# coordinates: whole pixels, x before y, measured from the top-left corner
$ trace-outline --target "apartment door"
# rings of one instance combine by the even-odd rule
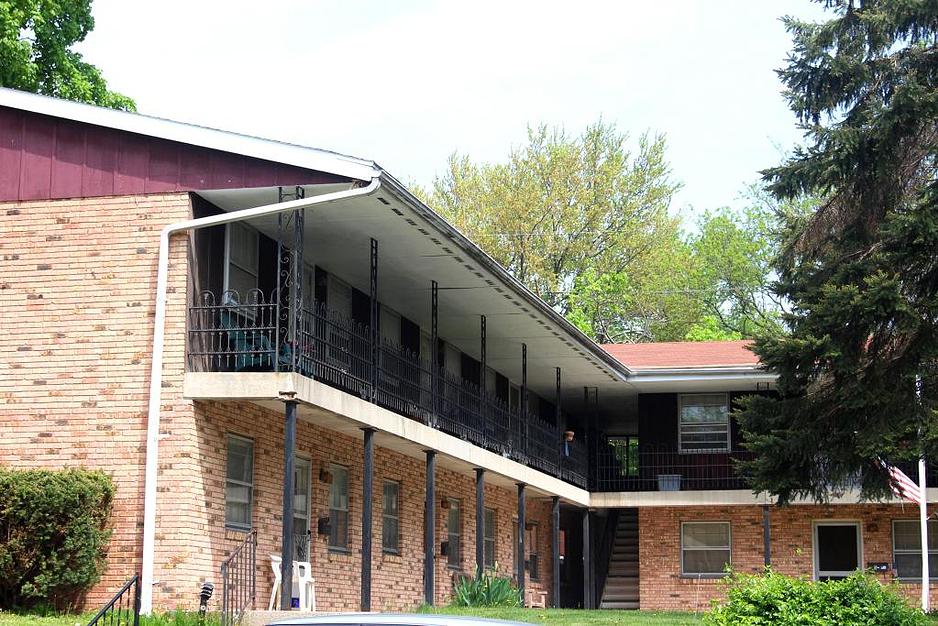
[[[845,578],[859,569],[862,562],[860,529],[859,522],[817,522],[814,527],[815,579],[820,580],[828,580]]]

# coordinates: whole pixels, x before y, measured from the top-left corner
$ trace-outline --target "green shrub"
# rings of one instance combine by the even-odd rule
[[[766,625],[777,626],[881,626],[916,626],[928,624],[921,610],[912,608],[900,595],[894,585],[885,586],[868,574],[858,573],[840,581],[818,582],[785,576],[769,571],[762,575],[732,575],[728,581],[727,601],[717,604],[704,618],[704,623],[710,626]]]
[[[74,609],[87,589],[98,581],[104,568],[105,548],[110,533],[105,527],[110,511],[114,490],[110,478],[102,472],[75,469],[58,471],[46,470],[15,470],[0,468],[0,608],[27,610],[50,606],[58,610]]]
[[[464,576],[454,584],[450,605],[465,607],[513,607],[520,606],[520,591],[513,583],[510,577],[497,575],[497,567],[493,570],[486,570],[479,576],[474,577]]]

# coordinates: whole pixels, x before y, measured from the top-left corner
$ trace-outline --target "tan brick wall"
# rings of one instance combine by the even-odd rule
[[[224,556],[242,540],[243,533],[224,530],[224,488],[227,433],[250,437],[255,445],[253,522],[258,531],[258,608],[266,608],[272,583],[269,555],[280,553],[282,469],[283,415],[248,403],[197,403],[195,436],[184,440],[193,444],[163,456],[161,484],[179,494],[190,509],[175,525],[159,527],[156,602],[163,607],[191,606],[201,580],[219,581],[218,567]],[[423,599],[423,526],[425,462],[376,446],[374,504],[372,609],[414,609]],[[349,467],[349,554],[329,552],[325,538],[314,537],[312,560],[319,608],[323,610],[358,610],[360,601],[362,461],[362,439],[351,438],[300,419],[297,435],[297,454],[312,460],[313,486],[312,520],[328,514],[328,484],[319,480],[319,470],[331,462]],[[446,497],[461,499],[463,572],[475,571],[475,477],[437,468],[437,547],[445,538],[445,512],[439,504]],[[515,491],[486,485],[486,506],[497,510],[497,560],[503,572],[512,564],[511,525],[518,507]],[[401,482],[401,555],[381,553],[382,485],[385,478]],[[550,590],[550,503],[528,498],[528,519],[539,523],[540,582],[528,584]],[[442,603],[449,599],[453,571],[447,567],[445,556],[436,556],[436,601]],[[199,459],[199,473],[187,479],[185,461]]]
[[[83,467],[103,469],[113,477],[117,489],[112,516],[107,572],[88,597],[88,605],[98,605],[140,567],[144,449],[158,244],[162,225],[191,217],[188,194],[181,193],[0,204],[0,256],[3,268],[0,285],[0,464],[15,467]],[[191,404],[180,400],[183,360],[186,237],[172,240],[166,363],[163,408],[167,419],[180,412],[191,412]]]
[[[701,579],[680,577],[680,524],[689,521],[727,521],[731,522],[732,568],[737,571],[751,573],[762,571],[764,564],[762,510],[759,506],[702,506],[698,507],[648,507],[639,510],[640,605],[642,609],[683,610],[702,610],[709,607],[711,600],[724,598],[724,587],[721,579]],[[862,505],[796,505],[782,508],[774,507],[770,509],[771,547],[772,568],[783,574],[813,577],[813,524],[819,520],[860,521],[863,562],[892,562],[892,519],[917,519],[917,505]],[[901,589],[914,603],[919,597],[921,586],[913,583],[901,583]],[[931,589],[932,602],[938,599],[938,585],[932,584]],[[892,576],[880,576],[885,582]]]

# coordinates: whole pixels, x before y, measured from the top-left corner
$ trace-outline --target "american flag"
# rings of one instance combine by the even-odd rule
[[[918,504],[922,504],[921,491],[919,485],[898,468],[894,466],[889,465],[883,461],[882,465],[888,471],[890,478],[890,487],[892,491],[897,497],[907,499]]]

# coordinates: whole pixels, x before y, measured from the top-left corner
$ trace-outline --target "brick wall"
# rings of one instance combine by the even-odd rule
[[[224,491],[227,432],[253,439],[255,447],[253,523],[258,532],[258,608],[266,608],[273,579],[268,555],[280,553],[282,510],[283,414],[248,403],[199,402],[195,404],[194,437],[180,438],[173,452],[163,454],[161,486],[178,494],[187,504],[187,520],[159,528],[155,602],[162,607],[188,606],[193,603],[201,580],[218,580],[218,565],[243,538],[245,534],[224,529],[225,502]],[[372,609],[379,610],[413,609],[423,601],[423,528],[425,461],[375,446]],[[362,465],[362,439],[349,437],[300,419],[297,431],[297,455],[312,459],[312,517],[315,534],[315,518],[328,515],[328,484],[319,479],[319,470],[332,462],[349,468],[349,553],[330,552],[325,537],[313,537],[312,561],[320,610],[358,610],[360,597]],[[475,477],[437,468],[437,545],[446,538],[446,511],[439,505],[445,497],[462,501],[462,573],[475,571]],[[486,507],[496,509],[496,558],[503,573],[512,567],[511,527],[517,510],[516,492],[489,484],[486,488]],[[387,479],[401,482],[400,556],[381,553],[382,483]],[[528,585],[550,590],[550,502],[528,498],[528,519],[539,524],[540,581]],[[436,602],[443,603],[449,599],[453,574],[442,555],[436,558]],[[187,478],[184,474],[188,459],[198,459],[199,473]]]
[[[0,277],[0,383],[0,464],[15,467],[83,467],[103,469],[113,477],[116,487],[107,572],[88,597],[88,605],[98,605],[139,568],[143,486],[143,466],[149,366],[159,233],[163,224],[191,217],[188,195],[175,193],[76,200],[0,203],[0,256],[4,268]],[[181,312],[186,283],[184,270],[170,273],[171,311],[167,325],[168,336],[184,337],[184,322]],[[166,380],[164,407],[168,414],[186,407],[180,399],[181,351],[178,346],[167,354],[167,372],[177,372]],[[170,249],[175,268],[185,260],[186,239],[175,238]]]
[[[762,572],[764,562],[762,508],[758,506],[702,506],[698,507],[648,507],[639,510],[640,605],[642,609],[683,610],[705,610],[712,600],[724,597],[722,580],[680,576],[681,523],[691,521],[727,521],[731,522],[732,566],[734,570],[747,573]],[[918,519],[917,505],[861,505],[797,505],[770,509],[771,559],[773,569],[788,575],[813,576],[813,522],[829,520],[860,522],[863,562],[892,562],[892,519]],[[902,583],[899,588],[913,601],[918,601],[921,584]],[[932,584],[930,592],[934,602],[938,597],[938,585]],[[881,576],[882,580],[887,581],[892,576]]]

